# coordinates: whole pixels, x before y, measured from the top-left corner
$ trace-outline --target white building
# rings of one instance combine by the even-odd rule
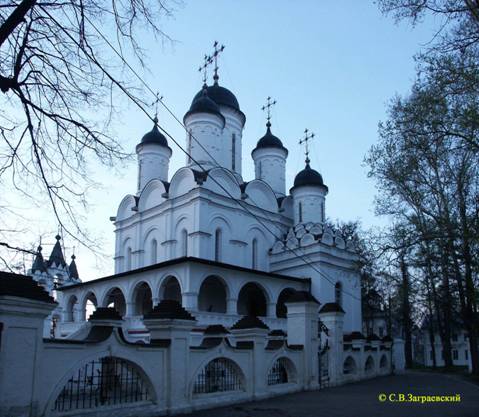
[[[216,82],[197,93],[184,117],[187,132],[186,147],[189,151],[184,167],[171,174],[168,169],[172,151],[156,123],[135,148],[138,156],[138,180],[135,192],[124,197],[114,218],[116,242],[115,249],[115,275],[61,288],[60,304],[64,312],[63,337],[81,328],[86,318],[86,305],[89,301],[98,306],[116,305],[133,334],[141,335],[141,314],[164,298],[172,298],[181,302],[188,311],[195,313],[200,325],[219,324],[229,326],[244,314],[256,314],[274,327],[285,329],[284,301],[293,290],[307,290],[322,303],[338,302],[346,313],[344,327],[345,332],[361,331],[360,285],[354,248],[337,233],[325,225],[327,187],[319,173],[312,168],[308,159],[304,169],[294,178],[294,186],[287,193],[285,173],[288,152],[279,138],[273,135],[269,121],[266,132],[251,153],[255,169],[255,179],[247,181],[242,178],[242,134],[246,119],[234,94]]]
[[[293,186],[287,193],[285,173],[288,151],[274,134],[268,120],[267,131],[251,152],[256,177],[248,182],[242,178],[242,135],[246,119],[234,94],[218,84],[217,76],[214,84],[197,93],[184,117],[188,154],[184,166],[174,173],[169,173],[170,146],[156,123],[135,148],[138,156],[138,179],[135,191],[123,198],[114,219],[116,242],[114,275],[85,282],[71,283],[58,288],[58,306],[28,278],[9,275],[0,280],[0,305],[2,340],[0,348],[0,382],[5,388],[0,394],[0,411],[11,416],[102,415],[154,415],[186,411],[309,389],[318,389],[324,382],[333,385],[389,373],[394,359],[397,370],[403,367],[401,342],[379,337],[362,337],[360,277],[356,265],[357,257],[353,245],[325,224],[328,187],[306,158],[305,168],[296,175]],[[62,314],[53,338],[45,339],[39,328],[52,311]],[[29,381],[24,390],[17,390],[20,382]],[[28,338],[36,343],[21,343]],[[90,308],[96,311],[88,318]]]

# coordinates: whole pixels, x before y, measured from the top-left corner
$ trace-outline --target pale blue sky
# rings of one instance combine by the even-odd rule
[[[377,121],[385,119],[386,104],[393,95],[407,93],[415,76],[413,56],[433,37],[432,23],[421,25],[414,29],[407,23],[395,25],[392,18],[382,16],[373,1],[361,0],[342,1],[230,0],[187,0],[183,7],[177,9],[174,18],[163,22],[163,30],[178,41],[173,47],[145,35],[141,44],[148,54],[149,74],[135,66],[153,90],[159,90],[168,105],[181,120],[194,95],[201,87],[201,77],[197,70],[205,53],[210,53],[214,39],[225,44],[226,48],[220,60],[220,84],[234,92],[247,119],[243,139],[243,177],[249,181],[254,175],[250,153],[265,130],[264,114],[260,109],[269,94],[278,101],[273,112],[273,131],[290,151],[287,166],[287,188],[291,186],[294,176],[304,165],[304,156],[297,143],[306,126],[317,134],[312,153],[312,166],[320,171],[330,191],[327,200],[327,214],[331,219],[361,220],[366,227],[385,223],[373,216],[374,183],[366,178],[367,169],[362,165],[364,155],[377,138]],[[103,188],[90,193],[92,203],[85,224],[97,236],[103,238],[105,251],[112,256],[114,247],[113,227],[107,218],[116,214],[117,205],[126,193],[134,193],[136,185],[136,163],[132,162],[114,174],[92,164],[91,171]],[[128,150],[132,150],[143,134],[151,129],[151,123],[137,108],[124,102],[121,124],[115,126],[119,139]],[[81,278],[87,280],[113,272],[113,260],[98,263],[85,249],[76,249]],[[160,107],[160,124],[183,144],[185,140],[184,130]],[[173,151],[169,177],[184,163],[184,154],[171,143]]]

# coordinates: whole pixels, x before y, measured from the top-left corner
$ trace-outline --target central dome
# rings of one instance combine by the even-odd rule
[[[271,127],[271,125],[268,121],[267,127],[267,131],[265,135],[261,138],[259,140],[255,149],[266,148],[276,148],[287,150],[283,145],[281,140],[276,136],[272,134],[270,127]]]
[[[214,101],[218,106],[226,106],[234,109],[235,110],[240,111],[240,107],[237,99],[233,93],[230,90],[215,83],[215,84],[207,87],[207,93],[208,97]],[[192,107],[197,100],[201,99],[204,90],[200,90],[195,96],[192,102]]]

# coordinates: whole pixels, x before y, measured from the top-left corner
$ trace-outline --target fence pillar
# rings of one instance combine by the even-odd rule
[[[167,380],[163,382],[167,388],[166,395],[167,407],[171,413],[180,412],[186,412],[190,411],[189,397],[189,385],[188,374],[190,355],[189,356],[190,342],[190,332],[195,327],[196,319],[177,302],[173,300],[163,300],[150,312],[144,316],[144,323],[150,332],[150,343],[154,344],[160,341],[170,340],[166,363],[168,364],[167,375]]]
[[[35,282],[32,278],[21,275],[0,272],[0,388],[0,415],[12,417],[34,416],[38,414],[37,406],[38,400],[35,395],[35,388],[34,383],[38,367],[39,352],[42,348],[43,340],[44,321],[57,305],[44,289]]]
[[[302,383],[304,389],[315,389],[319,388],[319,374],[318,351],[319,347],[318,326],[318,313],[319,303],[308,291],[296,291],[288,300],[285,304],[287,308],[287,340],[289,345],[303,345],[304,365]]]
[[[328,357],[328,368],[329,382],[330,386],[338,385],[341,381],[343,368],[344,355],[343,340],[343,330],[344,318],[345,312],[338,303],[326,303],[321,309],[319,313],[319,317],[328,330],[328,344],[329,348]]]

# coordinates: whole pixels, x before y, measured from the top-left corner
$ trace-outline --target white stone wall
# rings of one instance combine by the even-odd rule
[[[262,180],[269,184],[278,197],[286,195],[285,186],[285,176],[287,152],[285,149],[273,148],[261,148],[259,149],[255,149],[252,154],[255,168],[255,178]]]
[[[164,181],[168,181],[168,176],[169,162],[172,152],[169,147],[165,147],[155,144],[148,143],[146,144],[139,144],[137,147],[138,169],[138,184],[137,191],[138,196],[144,188],[151,180],[158,179]]]

